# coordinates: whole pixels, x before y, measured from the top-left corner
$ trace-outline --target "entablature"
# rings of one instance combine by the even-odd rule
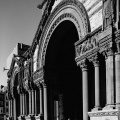
[[[114,32],[114,28],[113,27],[109,27],[109,28],[103,31],[102,30],[100,27],[97,31],[93,32],[95,33],[90,33],[81,40],[79,40],[79,41],[75,43],[76,57],[75,59],[78,65],[82,60],[84,60],[86,58],[90,60],[90,61],[94,60],[92,58],[97,54],[95,53],[99,53],[105,55],[106,58],[109,55],[114,54],[112,53],[116,52],[116,44],[120,39],[120,31],[116,32]]]

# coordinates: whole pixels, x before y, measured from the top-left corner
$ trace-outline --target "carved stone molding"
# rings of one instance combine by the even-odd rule
[[[99,57],[98,53],[97,56],[96,54],[93,58],[93,63],[95,67],[96,67],[100,66]]]
[[[94,112],[90,112],[87,114],[91,117],[96,117],[109,116],[118,116],[119,115],[119,111],[117,110],[113,110],[115,111],[104,111]]]
[[[42,67],[41,69],[37,70],[33,75],[33,81],[38,87],[40,84],[40,82],[41,84],[44,79],[44,72]]]
[[[82,71],[88,70],[88,61],[89,60],[85,59],[84,60],[80,62],[80,67]]]
[[[73,8],[73,6],[77,8],[75,9],[78,9],[78,12],[79,10],[82,17],[82,19],[84,19],[83,23],[81,24],[84,24],[85,33],[88,33],[90,30],[90,26],[88,16],[86,11],[82,4],[79,1],[75,0],[63,0],[65,1],[61,1],[59,5],[55,7],[55,8],[51,14],[48,18],[48,20],[47,20],[40,38],[41,41],[39,45],[39,51],[38,56],[39,60],[38,60],[39,62],[37,63],[41,63],[39,67],[44,66],[45,62],[45,55],[48,43],[53,32],[57,25],[62,21],[67,18],[70,19],[72,19],[76,23],[79,30],[78,30],[80,33],[81,29],[78,19],[77,21],[77,17],[76,19],[73,14],[69,13],[64,13],[58,17],[52,25],[49,31],[47,31],[49,27],[51,24],[51,19],[53,22],[53,20],[57,13],[58,12],[63,8],[65,7],[68,8],[65,6],[69,5],[70,7],[70,4]]]

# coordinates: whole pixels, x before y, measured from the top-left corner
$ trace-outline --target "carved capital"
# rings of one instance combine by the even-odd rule
[[[94,65],[94,67],[98,67],[99,65],[99,58],[98,54],[94,56],[92,61]]]
[[[80,67],[82,71],[88,70],[88,61],[89,60],[85,59],[80,63]]]
[[[47,88],[47,84],[44,80],[44,82],[42,82],[43,88]]]

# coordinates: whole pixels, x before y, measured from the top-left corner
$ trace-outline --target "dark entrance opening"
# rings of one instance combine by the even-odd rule
[[[79,67],[77,67],[75,60],[75,48],[74,43],[79,40],[78,33],[78,32],[74,24],[70,21],[66,20],[59,24],[57,28],[54,31],[52,35],[48,44],[45,61],[45,79],[47,80],[48,84],[48,106],[49,118],[52,120],[60,120],[64,119],[66,120],[70,119],[71,120],[75,120],[82,119],[82,82],[81,71]]]

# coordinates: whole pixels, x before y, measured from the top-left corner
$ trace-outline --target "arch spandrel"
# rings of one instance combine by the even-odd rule
[[[83,5],[77,0],[66,0],[62,1],[60,4],[59,3],[50,15],[44,27],[40,40],[38,54],[38,65],[39,63],[38,67],[40,68],[44,66],[45,62],[45,57],[47,46],[49,42],[51,36],[54,31],[60,23],[66,20],[68,20],[74,23],[75,26],[78,32],[79,38],[79,40],[83,38],[85,36],[90,32],[90,24],[89,20],[88,15]]]

